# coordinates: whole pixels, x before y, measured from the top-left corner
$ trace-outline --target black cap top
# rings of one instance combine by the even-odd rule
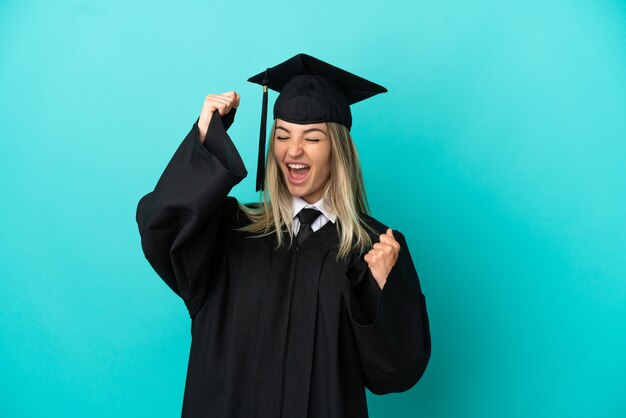
[[[262,85],[264,89],[257,175],[257,191],[263,189],[265,169],[265,147],[267,104],[267,87],[280,93],[274,105],[274,117],[293,123],[304,124],[327,122],[337,122],[351,129],[352,123],[350,105],[378,94],[388,92],[386,88],[306,54],[299,54],[248,79],[248,81]]]
[[[352,124],[350,105],[373,96],[377,94],[387,92],[386,88],[306,54],[299,54],[248,79],[251,82],[266,86],[280,93],[274,105],[274,118],[279,118],[292,123],[304,124],[326,122],[336,122],[344,125],[350,129]]]

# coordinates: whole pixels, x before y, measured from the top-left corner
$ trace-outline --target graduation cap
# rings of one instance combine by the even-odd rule
[[[268,88],[280,93],[273,107],[274,117],[296,124],[309,124],[325,122],[336,122],[350,129],[352,124],[350,105],[378,94],[387,92],[386,88],[306,54],[299,54],[248,79],[249,82],[262,85],[264,89],[263,94],[256,190],[263,190],[265,171],[265,158]]]

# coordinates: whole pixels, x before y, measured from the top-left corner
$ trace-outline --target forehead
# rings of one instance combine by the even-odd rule
[[[328,132],[327,131],[326,123],[302,124],[291,123],[277,118],[276,121],[276,128],[281,128],[295,134],[307,131],[316,130],[322,131],[324,133]]]

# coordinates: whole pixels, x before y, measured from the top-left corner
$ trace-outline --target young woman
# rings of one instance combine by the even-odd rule
[[[170,161],[154,190],[139,201],[137,220],[146,257],[163,280],[184,300],[192,319],[192,340],[182,414],[186,417],[367,417],[365,387],[377,394],[408,390],[421,378],[430,357],[430,335],[424,297],[404,237],[369,216],[358,157],[349,132],[351,121],[350,104],[386,90],[379,86],[302,53],[250,79],[281,92],[276,101],[266,164],[259,167],[260,186],[266,190],[261,204],[243,206],[227,193],[248,174],[227,130],[232,122],[241,97],[235,92],[207,95],[199,118]]]

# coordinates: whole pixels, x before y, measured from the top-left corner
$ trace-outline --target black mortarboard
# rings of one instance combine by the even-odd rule
[[[265,153],[267,110],[267,89],[269,88],[280,93],[274,104],[274,119],[279,118],[288,122],[300,124],[308,124],[326,122],[337,122],[350,129],[352,124],[350,105],[373,96],[387,91],[384,87],[315,58],[305,54],[299,54],[247,80],[264,86],[257,172],[256,191],[263,190],[265,171]]]

